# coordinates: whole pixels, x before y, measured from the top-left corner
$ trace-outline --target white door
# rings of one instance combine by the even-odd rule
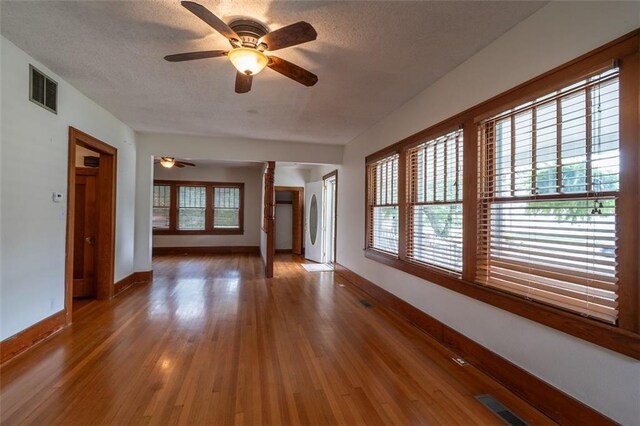
[[[305,195],[305,257],[310,260],[320,263],[323,261],[322,250],[322,216],[323,181],[311,182],[306,184]]]
[[[323,263],[332,264],[335,262],[335,255],[334,250],[335,244],[334,240],[335,232],[335,211],[336,189],[336,177],[332,176],[323,181],[324,194],[323,201],[324,212],[323,215]]]

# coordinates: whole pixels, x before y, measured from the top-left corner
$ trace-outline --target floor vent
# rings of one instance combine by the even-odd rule
[[[527,423],[525,422],[492,396],[487,394],[474,396],[480,402],[486,407],[493,412],[507,424],[514,426],[527,426]]]
[[[359,302],[366,308],[371,308],[373,306],[369,301],[365,299],[361,299]]]

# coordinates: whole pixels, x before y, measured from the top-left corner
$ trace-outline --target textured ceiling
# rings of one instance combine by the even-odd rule
[[[228,41],[174,1],[137,1],[1,1],[1,33],[137,131],[227,136],[306,142],[345,144],[542,6],[545,2],[469,1],[223,1],[201,0],[202,4],[226,21],[236,16],[250,16],[265,22],[272,30],[300,20],[309,21],[319,33],[316,41],[279,51],[278,55],[319,75],[319,84],[309,89],[268,69],[256,76],[251,93],[239,95],[234,92],[234,69],[225,57],[182,63],[168,63],[162,59],[168,54],[199,50],[229,49]]]

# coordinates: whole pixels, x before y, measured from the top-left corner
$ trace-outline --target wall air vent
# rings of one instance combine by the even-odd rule
[[[85,156],[83,159],[83,163],[85,167],[99,167],[99,163],[100,157],[96,156]]]
[[[57,114],[57,82],[56,82],[47,76],[32,65],[29,65],[30,81],[30,88],[29,99],[33,102],[52,112]]]

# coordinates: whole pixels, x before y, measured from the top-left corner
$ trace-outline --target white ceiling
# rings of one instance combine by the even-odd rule
[[[268,24],[272,30],[300,20],[309,21],[318,31],[317,41],[278,51],[278,55],[319,75],[319,84],[309,89],[268,69],[256,76],[251,93],[239,95],[234,92],[234,69],[225,57],[182,63],[169,63],[163,60],[164,55],[198,50],[229,49],[228,41],[174,1],[137,1],[1,1],[1,33],[137,131],[193,134],[336,144],[345,144],[542,6],[545,2],[509,1],[226,1],[200,0],[203,5],[225,20],[241,15],[254,17]]]
[[[209,160],[187,158],[175,158],[178,160],[186,161],[191,163],[196,164],[196,166],[208,167],[227,168],[255,168],[259,169],[263,167],[265,163],[261,162],[237,161]]]

